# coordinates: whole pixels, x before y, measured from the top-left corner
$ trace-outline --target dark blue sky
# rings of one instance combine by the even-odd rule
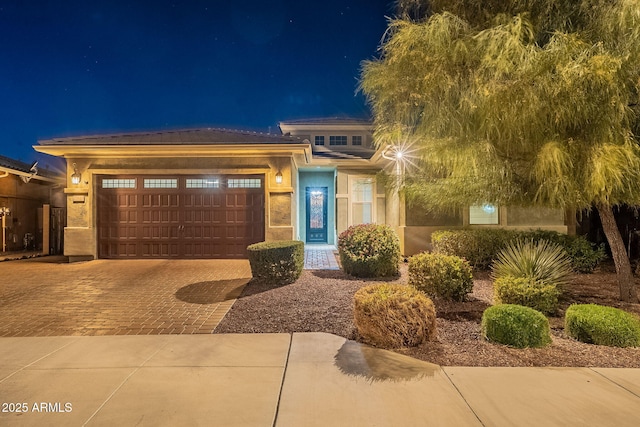
[[[389,16],[392,12],[392,0],[332,0],[316,1],[294,0],[230,0],[226,1],[182,0],[127,1],[111,0],[58,0],[54,1],[0,0],[0,154],[29,162],[37,156],[31,148],[39,139],[98,133],[208,126],[277,131],[276,122],[289,119],[328,116],[366,117],[369,113],[361,94],[355,94],[361,61],[375,56]]]

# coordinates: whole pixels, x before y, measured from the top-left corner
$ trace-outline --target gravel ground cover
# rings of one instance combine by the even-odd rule
[[[593,274],[576,276],[562,298],[560,311],[549,319],[552,331],[553,344],[543,349],[517,349],[485,341],[481,336],[480,323],[482,312],[493,303],[493,288],[487,272],[481,272],[474,274],[474,289],[466,302],[450,302],[434,300],[437,311],[437,338],[417,348],[399,348],[397,352],[444,366],[544,366],[567,367],[640,367],[640,348],[622,349],[581,343],[565,336],[563,326],[564,311],[572,303],[594,303],[617,307],[640,315],[640,304],[626,304],[617,300],[618,291],[613,266],[606,264]],[[299,280],[292,284],[275,288],[250,281],[242,294],[216,329],[216,333],[326,332],[357,340],[357,334],[353,322],[353,295],[361,287],[376,281],[357,279],[338,271],[305,270]],[[402,264],[401,275],[388,281],[395,283],[407,283],[407,264]]]

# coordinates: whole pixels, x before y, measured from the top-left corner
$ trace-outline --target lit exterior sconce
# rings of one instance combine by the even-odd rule
[[[73,166],[74,172],[71,176],[71,180],[72,184],[76,185],[80,184],[81,180],[81,175],[77,170],[76,163],[73,163]]]
[[[279,171],[278,171],[275,176],[275,180],[276,184],[282,184],[283,180],[283,176],[281,172]]]

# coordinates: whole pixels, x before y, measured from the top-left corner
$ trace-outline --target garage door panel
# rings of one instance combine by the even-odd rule
[[[176,243],[147,242],[146,242],[141,245],[142,251],[142,257],[157,258],[175,258],[179,257],[178,244]]]
[[[228,258],[246,257],[246,248],[249,244],[264,240],[264,188],[242,188],[243,182],[263,183],[257,176],[245,180],[237,176],[230,189],[223,184],[228,181],[222,177],[216,178],[220,184],[198,187],[202,182],[212,180],[199,177],[146,177],[122,176],[122,181],[138,183],[127,187],[100,187],[100,181],[98,176],[98,241],[99,257],[108,258]],[[113,186],[114,177],[109,177]],[[186,185],[189,179],[192,186]]]

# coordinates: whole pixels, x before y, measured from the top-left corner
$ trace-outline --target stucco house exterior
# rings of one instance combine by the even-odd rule
[[[246,246],[259,241],[299,239],[309,244],[337,244],[337,235],[351,225],[370,222],[390,224],[399,232],[403,254],[411,255],[427,248],[432,231],[443,228],[474,227],[544,228],[570,233],[575,225],[565,219],[564,212],[555,210],[526,210],[504,207],[471,207],[458,215],[433,217],[406,205],[394,190],[385,188],[375,176],[391,162],[373,143],[371,121],[332,118],[325,119],[282,121],[278,135],[214,128],[60,138],[39,141],[36,151],[66,158],[67,165],[67,225],[65,229],[65,253],[72,260],[103,258],[234,258],[246,256]]]
[[[57,252],[62,249],[62,229],[64,225],[64,196],[62,192],[64,184],[64,178],[61,174],[38,167],[37,163],[29,164],[0,155],[0,253],[27,250],[42,250],[45,254]]]

